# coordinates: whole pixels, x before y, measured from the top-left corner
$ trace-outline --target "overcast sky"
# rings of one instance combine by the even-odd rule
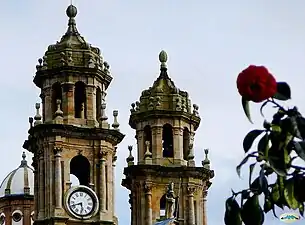
[[[127,123],[130,112],[130,104],[138,99],[142,91],[150,86],[159,74],[158,53],[163,49],[167,51],[169,59],[168,66],[170,76],[178,87],[189,92],[192,102],[198,105],[202,121],[195,138],[195,151],[197,166],[201,165],[204,156],[203,149],[209,147],[212,166],[216,174],[208,196],[208,224],[223,225],[224,201],[229,196],[231,187],[235,189],[246,187],[246,170],[243,171],[244,182],[237,177],[234,167],[243,159],[242,140],[247,132],[256,127],[261,127],[262,121],[257,107],[252,106],[252,112],[255,125],[251,125],[243,114],[238,93],[236,89],[236,77],[239,72],[250,64],[266,65],[278,80],[284,80],[291,84],[293,99],[289,104],[297,104],[300,110],[305,113],[305,93],[303,89],[305,82],[305,2],[301,0],[288,1],[282,0],[258,0],[254,1],[232,0],[213,1],[199,0],[157,0],[151,1],[135,0],[125,1],[113,0],[75,0],[74,4],[78,7],[77,27],[88,42],[101,48],[103,57],[109,62],[114,78],[107,95],[108,115],[111,119],[112,109],[119,109],[120,130],[127,135],[118,149],[118,160],[116,173],[117,213],[121,225],[130,225],[130,216],[127,190],[120,186],[123,169],[126,165],[127,145],[135,145],[134,132]],[[66,8],[70,2],[62,0],[43,1],[33,0],[12,0],[8,1],[0,0],[0,26],[1,30],[0,43],[1,54],[0,63],[2,83],[0,93],[2,128],[0,139],[2,157],[6,159],[0,163],[0,177],[3,177],[20,163],[23,142],[27,137],[28,117],[35,114],[34,104],[39,101],[39,91],[32,82],[38,58],[42,57],[48,46],[59,40],[66,30],[67,24]],[[269,215],[267,225],[281,224],[278,220]]]

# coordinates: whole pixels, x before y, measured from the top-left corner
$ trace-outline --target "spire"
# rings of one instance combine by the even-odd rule
[[[86,43],[86,42],[82,36],[80,34],[77,29],[76,24],[75,18],[77,14],[77,9],[73,4],[69,5],[66,11],[66,14],[69,18],[68,24],[68,28],[66,32],[61,39],[60,42],[63,42],[71,40],[72,37],[77,37],[78,41],[79,41],[82,43]]]
[[[22,154],[22,160],[20,166],[21,167],[26,167],[27,166],[26,155],[24,151]]]

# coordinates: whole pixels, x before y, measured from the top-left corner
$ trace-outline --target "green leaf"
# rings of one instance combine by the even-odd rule
[[[295,151],[300,158],[304,160],[305,160],[305,142],[301,141],[303,142],[295,142],[297,141],[293,142],[295,150]]]
[[[272,202],[267,198],[265,198],[264,207],[264,212],[267,213],[272,209],[273,209],[274,206]]]
[[[234,198],[232,197],[231,197],[226,200],[225,208],[226,208],[224,220],[226,225],[242,225],[241,212],[241,210],[238,204]]]
[[[243,147],[246,154],[251,148],[253,144],[253,143],[258,136],[264,132],[264,130],[253,130],[249,132],[245,137],[243,141]]]
[[[286,170],[285,155],[285,151],[283,150],[281,150],[275,147],[276,146],[274,142],[268,153],[268,160],[271,168],[280,176],[286,176]],[[286,152],[287,154],[287,151]]]
[[[277,82],[277,93],[272,97],[276,99],[285,101],[291,99],[291,91],[289,85],[285,82]]]
[[[243,97],[242,98],[242,106],[245,113],[249,121],[253,124],[253,122],[252,122],[250,114],[249,101],[247,100]]]
[[[240,177],[241,167],[247,162],[249,158],[253,157],[257,157],[253,154],[248,154],[236,168],[236,171],[239,177]]]
[[[245,225],[262,225],[264,222],[264,214],[262,209],[259,204],[258,195],[254,195],[248,199],[243,206],[241,213],[242,219]]]
[[[251,182],[253,171],[255,167],[256,163],[252,163],[254,164],[250,164],[249,169],[249,186],[251,186]]]
[[[280,197],[279,185],[276,183],[272,188],[271,195],[272,201],[276,203],[279,201]]]
[[[304,217],[304,203],[302,202],[300,203],[299,204],[299,212],[302,217]]]
[[[268,156],[269,144],[269,136],[267,132],[260,140],[258,143],[258,152],[267,157]]]
[[[291,209],[295,210],[299,207],[299,203],[296,199],[294,193],[294,181],[291,179],[287,181],[285,186],[284,193],[284,197],[288,205]]]
[[[268,182],[265,176],[264,177],[264,173],[260,173],[260,176],[256,178],[250,186],[250,190],[255,194],[256,194],[260,195],[263,191],[265,194],[265,196],[268,196],[269,194],[268,186]]]

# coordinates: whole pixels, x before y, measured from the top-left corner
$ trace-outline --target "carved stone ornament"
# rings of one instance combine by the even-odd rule
[[[152,184],[147,182],[145,182],[144,185],[144,192],[146,193],[150,193],[152,190]]]
[[[104,151],[100,151],[99,154],[99,158],[102,160],[106,160],[108,153],[109,152]]]
[[[187,193],[190,195],[194,195],[194,194],[196,191],[196,187],[192,186],[188,186],[187,189]]]
[[[54,147],[53,151],[54,153],[54,155],[60,155],[61,151],[62,153],[62,148],[60,147]]]

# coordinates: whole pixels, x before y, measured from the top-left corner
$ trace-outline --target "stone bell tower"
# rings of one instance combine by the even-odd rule
[[[131,225],[151,225],[161,220],[166,224],[195,225],[206,225],[206,220],[205,203],[208,189],[211,184],[210,179],[214,177],[214,172],[210,170],[209,161],[207,158],[208,150],[205,150],[206,158],[202,163],[204,167],[196,167],[194,159],[193,144],[195,132],[199,125],[200,121],[197,104],[192,106],[187,92],[179,90],[168,76],[166,63],[167,61],[167,55],[163,50],[158,57],[161,63],[161,71],[160,75],[151,87],[147,90],[143,91],[139,101],[132,105],[129,123],[132,128],[136,130],[137,149],[138,157],[136,164],[132,155],[132,146],[129,146],[130,156],[127,158],[128,166],[123,170],[126,177],[121,184],[130,190],[131,218]]]
[[[41,89],[42,111],[39,103],[35,104],[37,112],[34,118],[30,118],[29,136],[23,147],[34,154],[33,160],[35,189],[35,214],[34,218],[35,224],[74,224],[78,223],[118,224],[114,211],[114,174],[117,146],[125,136],[119,130],[119,125],[117,121],[118,111],[113,111],[114,121],[111,128],[105,113],[106,105],[105,97],[107,89],[112,79],[108,63],[101,57],[99,48],[91,46],[79,33],[76,27],[75,18],[77,14],[76,6],[70,5],[66,12],[69,18],[68,29],[59,42],[49,46],[43,58],[38,60],[37,70],[34,80],[35,85]],[[72,174],[80,181],[76,186],[72,186],[70,178]]]

